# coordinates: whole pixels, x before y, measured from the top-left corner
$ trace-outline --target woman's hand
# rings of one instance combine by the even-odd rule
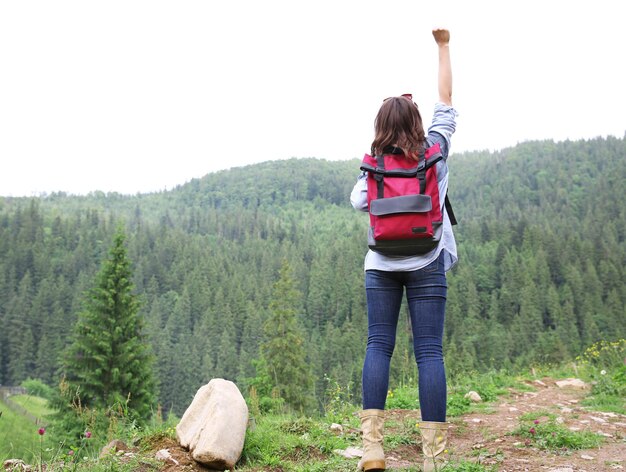
[[[434,38],[436,42],[439,46],[447,45],[449,42],[450,38],[450,34],[449,30],[445,29],[433,29],[432,33]]]

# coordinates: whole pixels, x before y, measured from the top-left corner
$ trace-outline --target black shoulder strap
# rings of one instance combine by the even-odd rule
[[[380,199],[384,198],[384,180],[383,182],[384,177],[382,173],[374,173],[374,177],[377,182],[377,198]],[[384,172],[385,166],[384,159],[384,155],[376,155],[377,167],[378,169]]]
[[[457,225],[457,220],[452,209],[452,207],[447,194],[446,192],[445,201],[445,207],[446,211],[448,214],[451,224],[452,225]]]

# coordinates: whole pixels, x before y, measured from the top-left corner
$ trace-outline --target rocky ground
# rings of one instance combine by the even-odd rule
[[[534,392],[514,392],[495,403],[488,412],[461,416],[452,420],[450,445],[449,450],[453,459],[479,460],[483,465],[493,465],[501,472],[524,471],[572,472],[626,470],[626,416],[610,413],[595,412],[580,406],[580,401],[588,391],[571,388],[559,388],[552,378],[533,383]],[[581,450],[542,450],[511,433],[519,427],[521,414],[545,413],[556,415],[556,421],[571,431],[591,431],[603,436],[604,442],[597,448]],[[415,465],[416,451],[414,447],[389,452],[387,460],[388,468],[401,470]],[[401,419],[409,414],[418,417],[415,412],[395,411],[391,414]]]
[[[469,414],[452,419],[449,451],[452,461],[466,459],[493,467],[502,472],[525,471],[567,472],[581,472],[626,470],[626,416],[612,413],[596,412],[580,405],[581,400],[589,391],[573,388],[559,388],[553,379],[545,379],[532,383],[533,391],[512,391],[483,412]],[[520,427],[520,416],[529,413],[543,414],[556,416],[556,422],[572,431],[590,431],[601,435],[604,439],[600,446],[592,449],[574,450],[542,450],[519,436],[510,434]],[[402,445],[392,448],[387,447],[387,470],[417,470],[420,459],[419,445]],[[200,467],[191,460],[187,452],[171,441],[164,444],[171,456],[162,470],[169,472],[177,470],[208,470]],[[419,410],[388,410],[387,415],[389,425],[404,425],[419,421]],[[394,434],[394,427],[387,428],[389,434]],[[540,415],[539,421],[545,421]]]

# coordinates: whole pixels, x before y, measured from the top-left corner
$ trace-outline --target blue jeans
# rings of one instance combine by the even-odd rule
[[[365,280],[368,314],[368,338],[362,378],[363,409],[384,409],[389,383],[389,373],[390,363],[395,344],[396,330],[403,294],[405,287],[412,329],[414,353],[418,368],[419,383],[419,397],[422,420],[444,422],[446,417],[446,378],[443,357],[442,343],[447,291],[447,283],[443,265],[443,255],[432,263],[419,270],[408,272],[391,272],[375,270],[366,271]]]

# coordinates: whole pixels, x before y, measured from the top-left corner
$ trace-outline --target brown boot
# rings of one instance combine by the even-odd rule
[[[360,412],[361,426],[363,441],[363,455],[358,464],[358,469],[367,472],[384,471],[386,468],[383,447],[384,411],[375,409],[368,409]]]
[[[444,422],[419,422],[422,439],[422,448],[424,456],[424,463],[423,472],[430,472],[439,471],[443,469],[445,462],[443,455],[447,445],[448,428],[449,424]]]

